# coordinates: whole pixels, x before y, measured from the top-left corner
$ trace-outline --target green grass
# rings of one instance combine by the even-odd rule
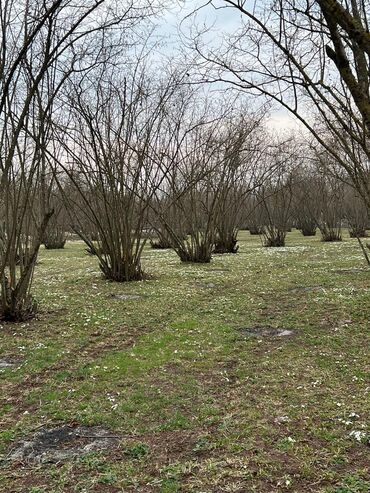
[[[101,278],[96,259],[85,254],[82,242],[68,243],[64,251],[41,251],[33,289],[42,309],[38,320],[1,327],[0,357],[10,356],[19,360],[17,367],[0,372],[0,453],[5,457],[12,444],[39,427],[62,423],[103,424],[123,436],[116,449],[52,465],[28,465],[24,468],[4,461],[0,471],[0,491],[18,493],[133,492],[244,492],[279,492],[360,493],[370,491],[370,447],[349,435],[353,431],[370,432],[369,326],[370,276],[355,240],[346,239],[342,243],[322,244],[318,238],[303,238],[297,231],[288,234],[287,248],[263,249],[258,239],[243,231],[240,236],[240,252],[236,255],[215,255],[210,265],[182,264],[172,251],[144,250],[143,267],[150,276],[149,280],[120,285]],[[258,326],[294,329],[295,337],[279,338],[243,337],[239,328]],[[120,293],[142,295],[141,299],[117,300],[111,295]]]

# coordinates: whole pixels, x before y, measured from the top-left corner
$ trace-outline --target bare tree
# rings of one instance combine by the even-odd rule
[[[45,176],[45,168],[51,160],[49,141],[50,118],[58,105],[57,100],[61,89],[72,74],[82,74],[102,61],[106,62],[128,38],[122,29],[115,29],[119,25],[130,28],[138,23],[149,7],[127,3],[123,4],[109,0],[88,0],[82,3],[60,0],[45,2],[21,2],[10,0],[1,5],[0,14],[1,33],[0,50],[0,206],[2,224],[0,254],[0,282],[1,296],[0,317],[9,320],[20,320],[34,316],[36,306],[30,292],[34,269],[39,249],[49,222],[54,212],[50,203],[43,202],[40,184]]]
[[[369,212],[362,198],[352,187],[346,186],[344,193],[344,203],[343,207],[344,211],[344,218],[346,219],[349,229],[349,234],[351,238],[365,238],[368,236],[367,229],[369,229],[370,223]]]
[[[170,137],[170,142],[162,156],[162,163],[166,163],[167,175],[162,187],[158,190],[157,203],[161,205],[157,210],[157,216],[162,230],[182,261],[187,262],[209,262],[216,242],[221,232],[221,216],[228,214],[227,207],[230,207],[231,182],[242,169],[238,159],[242,159],[243,147],[247,135],[251,132],[253,125],[241,127],[232,122],[232,106],[229,101],[225,106],[217,109],[210,99],[203,98],[195,91],[188,88],[179,96],[168,121],[168,129],[167,133]],[[175,213],[178,225],[172,222]],[[231,224],[231,235],[235,234],[234,228]],[[230,229],[225,233],[230,234]]]
[[[280,247],[285,246],[286,235],[289,228],[289,224],[291,217],[292,190],[291,181],[291,177],[279,172],[274,178],[274,180],[261,186],[257,193],[257,200],[261,203],[263,212],[261,228],[262,236],[264,240],[264,246],[269,247]]]
[[[161,127],[169,101],[176,85],[169,83],[163,87],[154,85],[146,75],[147,69],[140,63],[122,79],[107,76],[106,69],[93,84],[82,87],[80,83],[70,89],[69,99],[71,120],[64,134],[64,145],[70,166],[61,166],[68,176],[73,193],[65,199],[75,218],[74,229],[85,242],[90,252],[98,256],[100,268],[106,278],[122,282],[142,279],[144,274],[141,267],[141,255],[147,238],[145,232],[149,222],[149,211],[156,188],[164,178],[163,169],[157,158],[162,138]]]
[[[202,43],[202,32],[195,39],[195,48],[201,56],[200,66],[203,80],[224,82],[242,90],[264,95],[279,104],[293,115],[309,130],[316,140],[346,173],[366,203],[370,208],[369,153],[370,112],[369,69],[370,43],[368,34],[369,14],[367,3],[363,0],[344,1],[338,0],[321,0],[306,2],[298,0],[281,0],[270,5],[258,0],[252,3],[230,0],[210,2],[216,8],[235,9],[239,15],[240,29],[228,37],[227,41],[213,49],[206,43]],[[331,142],[327,137],[329,132]]]
[[[153,249],[168,249],[173,247],[173,236],[177,236],[185,240],[187,236],[180,219],[181,215],[181,212],[176,202],[176,197],[174,197],[169,194],[165,196],[160,195],[154,197],[149,216],[149,222],[154,233],[154,238],[150,238],[150,244]]]
[[[255,194],[251,194],[247,199],[244,214],[246,218],[246,225],[251,235],[257,236],[262,234],[262,229],[263,219],[264,215],[263,206]]]
[[[305,236],[315,236],[317,228],[317,221],[320,211],[320,206],[318,198],[319,178],[313,170],[307,169],[299,169],[294,173],[292,187],[293,185],[293,218],[294,224],[301,232]]]
[[[62,195],[60,193],[58,188],[55,185],[51,187],[51,194],[48,199],[48,205],[54,212],[49,221],[43,236],[43,243],[46,249],[50,250],[55,249],[63,249],[67,240],[67,234],[69,227],[69,218],[67,210],[66,210]]]
[[[317,194],[319,206],[317,221],[318,227],[321,233],[322,241],[329,242],[338,241],[342,241],[342,226],[344,215],[343,204],[344,186],[342,182],[330,175],[322,174],[318,184],[318,192]]]
[[[232,121],[230,127],[227,131],[226,142],[224,152],[223,173],[222,179],[218,184],[219,191],[217,207],[216,226],[215,253],[236,253],[238,249],[237,242],[237,235],[243,220],[246,202],[252,191],[262,183],[269,171],[260,165],[266,145],[266,133],[263,127],[264,112],[259,115],[249,115],[244,111],[244,116],[238,120]]]
[[[220,120],[210,123],[190,123],[191,130],[185,129],[186,137],[181,137],[180,149],[176,149],[176,157],[171,156],[172,163],[166,184],[169,197],[175,199],[175,206],[178,214],[177,218],[182,227],[174,229],[164,214],[160,215],[164,227],[167,231],[174,249],[183,262],[210,262],[216,234],[215,218],[217,213],[217,202],[219,190],[215,182],[220,156],[220,143],[217,138],[217,128],[220,124]]]
[[[299,162],[299,154],[293,139],[283,139],[277,140],[265,135],[265,140],[269,140],[269,145],[265,150],[263,156],[264,162],[259,164],[261,168],[267,170],[261,175],[263,178],[262,183],[257,188],[252,203],[253,207],[251,217],[254,221],[256,230],[258,230],[263,238],[264,246],[271,247],[279,247],[285,245],[286,234],[291,228],[293,208],[292,209],[293,193],[293,177],[295,169]]]

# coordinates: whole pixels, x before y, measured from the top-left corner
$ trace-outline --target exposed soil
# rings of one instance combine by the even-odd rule
[[[8,453],[7,459],[11,461],[49,463],[61,462],[70,458],[80,456],[95,450],[110,449],[119,443],[120,437],[106,428],[96,426],[92,427],[81,426],[75,427],[66,425],[54,428],[43,428],[31,436],[19,441]]]

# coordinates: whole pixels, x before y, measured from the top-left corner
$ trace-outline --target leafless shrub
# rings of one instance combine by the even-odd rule
[[[349,234],[351,238],[365,238],[368,236],[367,231],[370,223],[368,210],[364,201],[352,187],[347,186],[345,189],[344,200],[344,215],[349,227]]]
[[[313,170],[306,170],[303,168],[298,170],[294,173],[292,182],[293,192],[293,204],[292,202],[294,223],[297,229],[299,229],[304,236],[315,236],[317,229],[317,221],[320,213],[319,208],[318,196],[317,192],[319,185],[319,178]]]
[[[157,190],[157,203],[161,206],[156,208],[157,218],[176,252],[183,262],[195,262],[206,263],[210,262],[216,234],[216,216],[220,182],[222,173],[219,166],[223,163],[222,147],[224,143],[222,136],[222,119],[210,105],[209,101],[202,102],[190,91],[179,95],[170,118],[167,121],[167,130],[168,144],[162,155],[162,165],[167,171],[166,175],[161,188]],[[171,218],[176,210],[176,226]]]
[[[106,79],[106,71],[93,87],[82,90],[79,85],[74,87],[69,100],[73,117],[71,127],[64,145],[72,165],[64,170],[68,174],[70,185],[74,190],[72,197],[65,197],[77,220],[75,230],[86,244],[90,252],[98,257],[100,269],[107,279],[122,282],[142,279],[144,275],[141,266],[141,255],[147,238],[148,212],[156,188],[163,178],[163,171],[157,159],[157,153],[162,135],[161,130],[167,101],[175,87],[170,84],[162,87],[151,84],[140,61],[136,69],[122,80]]]
[[[327,171],[326,162],[323,167],[320,159],[318,171],[318,177],[316,189],[316,194],[318,207],[317,218],[317,224],[321,234],[321,240],[327,242],[342,241],[342,225],[344,217],[344,186],[343,182]]]
[[[370,127],[370,79],[368,67],[369,47],[368,35],[370,19],[368,5],[362,0],[343,2],[336,0],[320,0],[303,4],[298,0],[283,0],[270,5],[263,2],[250,3],[237,0],[226,0],[223,5],[231,10],[235,9],[235,16],[241,16],[240,28],[231,33],[225,33],[222,44],[216,47],[202,41],[202,35],[208,35],[205,28],[194,37],[194,47],[203,61],[198,66],[201,78],[233,85],[237,90],[257,92],[278,103],[304,125],[316,141],[315,147],[328,153],[345,174],[370,209],[370,188],[369,173],[370,153],[368,143]]]
[[[277,183],[265,185],[258,191],[258,199],[261,203],[264,209],[264,216],[262,224],[262,235],[264,242],[264,246],[269,247],[280,247],[285,246],[285,241],[291,212],[290,208],[292,196],[289,178],[287,180],[280,178]]]
[[[246,206],[247,227],[251,235],[257,236],[262,234],[262,226],[264,219],[263,220],[264,215],[263,206],[258,200],[257,196],[255,194],[251,194],[248,198]]]
[[[265,178],[269,171],[260,166],[261,157],[266,146],[265,138],[266,133],[263,127],[263,121],[264,113],[257,116],[250,115],[235,121],[230,126],[227,133],[224,154],[224,159],[222,164],[223,174],[222,179],[218,184],[218,197],[216,223],[216,232],[214,253],[238,253],[237,239],[238,232],[244,218],[246,205],[252,192]]]
[[[52,155],[50,143],[52,139],[53,120],[60,91],[68,79],[74,74],[80,76],[103,58],[105,62],[110,55],[122,42],[115,27],[127,17],[131,8],[128,3],[125,7],[112,1],[100,2],[89,0],[79,4],[61,0],[49,2],[21,2],[10,0],[1,5],[0,16],[2,31],[0,50],[0,205],[2,227],[0,250],[0,318],[14,321],[22,320],[35,316],[36,304],[30,292],[38,252],[54,210],[42,201],[42,183],[44,171],[49,168]],[[136,23],[141,11],[137,9],[127,24]]]
[[[68,214],[66,210],[61,196],[57,188],[49,187],[48,207],[55,211],[49,222],[43,236],[43,243],[46,249],[50,250],[55,249],[63,249],[67,240],[68,218]]]
[[[292,201],[293,197],[292,176],[292,172],[296,163],[296,150],[289,140],[272,147],[273,154],[269,157],[271,162],[267,167],[273,171],[272,176],[265,180],[263,184],[257,189],[255,200],[257,204],[260,215],[262,237],[264,246],[269,247],[278,247],[285,246],[285,240],[287,231],[289,230],[292,217]]]

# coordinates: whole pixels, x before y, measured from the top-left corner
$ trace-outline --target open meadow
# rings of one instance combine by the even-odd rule
[[[238,254],[214,255],[210,264],[182,263],[172,250],[153,250],[145,246],[142,264],[147,277],[144,281],[117,284],[103,279],[95,257],[86,254],[82,241],[68,242],[64,250],[41,250],[35,274],[34,293],[40,307],[37,319],[23,323],[3,323],[0,351],[0,428],[1,454],[0,491],[5,493],[150,492],[236,493],[265,492],[369,493],[370,489],[370,430],[369,327],[370,277],[356,240],[345,235],[344,242],[322,243],[318,236],[305,238],[294,229],[283,248],[263,248],[259,238],[243,231],[239,234],[240,248]],[[56,430],[54,438],[67,430],[70,437],[28,448],[26,442],[47,430]]]
[[[0,493],[370,493],[370,0],[180,0],[0,0]]]

